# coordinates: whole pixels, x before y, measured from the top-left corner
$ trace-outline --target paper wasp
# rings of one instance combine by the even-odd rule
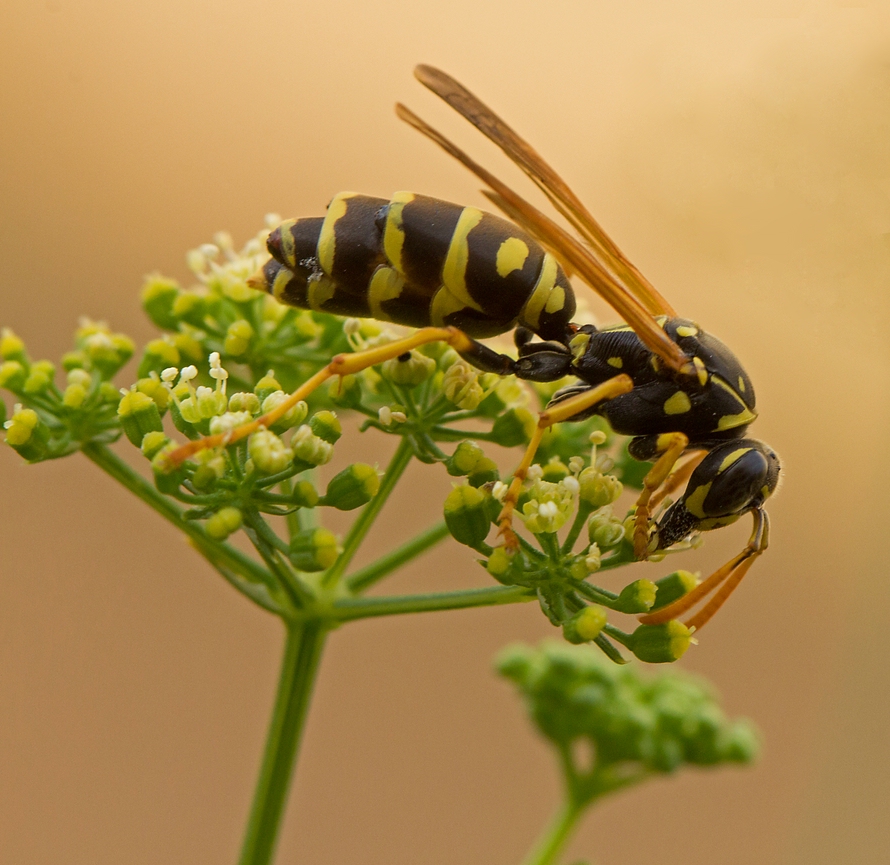
[[[654,462],[637,502],[632,543],[638,560],[672,546],[693,533],[728,525],[750,512],[753,530],[745,548],[688,595],[640,621],[653,624],[676,618],[713,593],[686,625],[700,628],[716,611],[768,544],[769,524],[763,503],[778,487],[780,461],[769,447],[744,435],[756,416],[754,388],[739,362],[721,342],[676,312],[622,253],[558,175],[527,142],[458,82],[439,70],[422,65],[414,71],[419,80],[489,138],[533,180],[577,233],[577,238],[550,219],[401,104],[397,115],[452,155],[486,184],[485,194],[509,219],[411,193],[397,193],[390,201],[351,193],[337,194],[324,217],[287,220],[267,240],[271,259],[251,283],[289,305],[352,316],[374,318],[420,328],[414,335],[380,347],[336,357],[275,410],[227,435],[186,444],[170,457],[177,463],[201,448],[229,444],[274,421],[328,378],[356,372],[433,341],[445,341],[478,369],[542,383],[575,375],[579,383],[560,389],[539,417],[538,429],[514,475],[498,522],[507,547],[517,544],[511,521],[523,482],[545,430],[556,422],[602,415],[617,433],[632,436],[629,453],[637,459]],[[572,323],[576,302],[565,270],[576,274],[624,318],[626,325],[604,329]],[[477,341],[513,329],[519,358],[499,353]],[[656,522],[650,518],[655,503],[686,483],[684,492]],[[691,456],[677,468],[681,455]]]

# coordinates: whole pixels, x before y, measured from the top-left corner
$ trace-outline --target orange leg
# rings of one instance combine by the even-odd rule
[[[633,541],[635,557],[642,560],[646,558],[649,552],[649,532],[650,502],[654,494],[669,477],[677,461],[688,445],[688,438],[684,433],[664,433],[658,437],[658,451],[662,454],[644,478],[642,490],[636,504]]]
[[[505,547],[515,550],[518,546],[518,540],[512,528],[513,514],[521,492],[523,483],[545,432],[553,424],[571,419],[574,415],[601,402],[631,391],[634,386],[629,376],[622,374],[588,390],[559,402],[540,413],[536,430],[519,465],[513,473],[513,478],[503,501],[503,506],[498,518],[499,532],[504,538]]]
[[[199,451],[226,446],[244,438],[263,427],[268,427],[308,396],[330,378],[352,374],[398,356],[422,345],[438,341],[445,342],[459,352],[467,352],[473,349],[474,341],[457,328],[449,327],[441,328],[430,327],[421,329],[408,337],[380,346],[350,354],[340,354],[333,357],[329,364],[309,379],[273,410],[227,433],[206,437],[184,444],[167,456],[166,463],[172,470]]]
[[[692,455],[687,461],[670,475],[658,491],[653,494],[649,504],[650,512],[654,512],[659,505],[668,497],[673,495],[678,489],[686,484],[694,471],[707,454],[707,451],[702,451]]]
[[[688,627],[696,629],[702,628],[719,609],[738,585],[756,559],[767,549],[769,541],[769,523],[768,516],[764,510],[759,508],[752,511],[753,521],[752,533],[744,550],[716,571],[704,581],[681,598],[655,612],[639,617],[641,624],[659,624],[677,618],[713,592],[713,597],[694,615],[683,623]]]

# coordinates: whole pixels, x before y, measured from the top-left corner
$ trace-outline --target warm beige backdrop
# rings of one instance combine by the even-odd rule
[[[411,67],[421,61],[442,65],[484,96],[551,158],[631,256],[679,309],[725,339],[744,360],[757,385],[762,416],[754,429],[784,456],[787,482],[772,506],[774,547],[682,664],[714,679],[733,713],[752,715],[766,733],[764,759],[755,771],[689,775],[616,798],[587,821],[571,852],[603,862],[743,865],[876,865],[890,861],[890,690],[887,685],[887,458],[890,301],[890,12],[885,4],[860,2],[470,2],[118,2],[5,0],[0,10],[0,322],[14,326],[37,356],[59,357],[80,314],[104,318],[143,341],[151,334],[137,303],[141,276],[154,269],[185,277],[183,253],[223,227],[244,240],[272,209],[288,215],[316,214],[342,188],[383,195],[406,188],[470,203],[481,200],[471,178],[394,119],[391,103],[403,99],[514,178],[495,152],[412,82]],[[6,449],[0,451],[0,864],[232,863],[238,850],[274,683],[281,635],[276,623],[238,598],[167,527],[79,458],[28,468]],[[323,667],[281,849],[281,863],[516,863],[555,805],[556,781],[549,754],[531,735],[514,697],[490,673],[490,657],[507,640],[535,640],[551,631],[535,608],[525,607],[360,623],[333,636]],[[393,591],[456,587],[482,582],[468,555],[448,548],[392,580]],[[424,471],[392,512],[396,535],[435,517],[449,485],[440,472]],[[715,536],[686,566],[710,569],[744,544],[746,527]]]

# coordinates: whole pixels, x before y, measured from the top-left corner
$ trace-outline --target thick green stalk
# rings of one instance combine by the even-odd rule
[[[332,616],[341,621],[346,621],[377,616],[459,609],[516,603],[534,600],[535,594],[527,588],[519,586],[496,586],[488,588],[471,589],[448,592],[413,595],[366,598],[342,599],[335,602],[332,607]]]
[[[316,620],[300,625],[289,625],[273,713],[266,742],[260,774],[254,796],[239,865],[269,865],[274,855],[310,700],[327,631],[326,627]]]
[[[283,614],[282,597],[273,595],[269,587],[275,583],[273,577],[256,563],[235,548],[211,538],[198,522],[183,519],[181,510],[132,469],[106,446],[99,444],[86,444],[81,448],[84,455],[190,538],[194,547],[240,592],[265,609],[279,615]]]
[[[524,861],[522,865],[552,865],[564,847],[584,810],[584,806],[569,798],[555,816]]]
[[[362,510],[360,515],[351,528],[344,543],[343,551],[336,562],[324,576],[322,582],[325,587],[335,586],[342,576],[412,457],[412,447],[406,438],[402,438],[398,447],[390,462],[382,479],[377,494]]]
[[[346,584],[349,590],[354,593],[360,593],[404,564],[436,544],[449,535],[446,523],[442,521],[423,532],[403,545],[356,572],[346,579]]]

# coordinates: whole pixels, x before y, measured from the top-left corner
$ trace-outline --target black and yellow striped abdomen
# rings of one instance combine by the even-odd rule
[[[287,220],[269,236],[268,247],[273,257],[254,284],[268,291],[285,304],[343,315],[373,318],[415,327],[452,325],[477,338],[503,333],[520,323],[546,339],[563,339],[575,310],[575,299],[565,274],[553,256],[513,223],[480,210],[406,192],[397,193],[391,201],[347,192],[335,196],[325,217]]]

